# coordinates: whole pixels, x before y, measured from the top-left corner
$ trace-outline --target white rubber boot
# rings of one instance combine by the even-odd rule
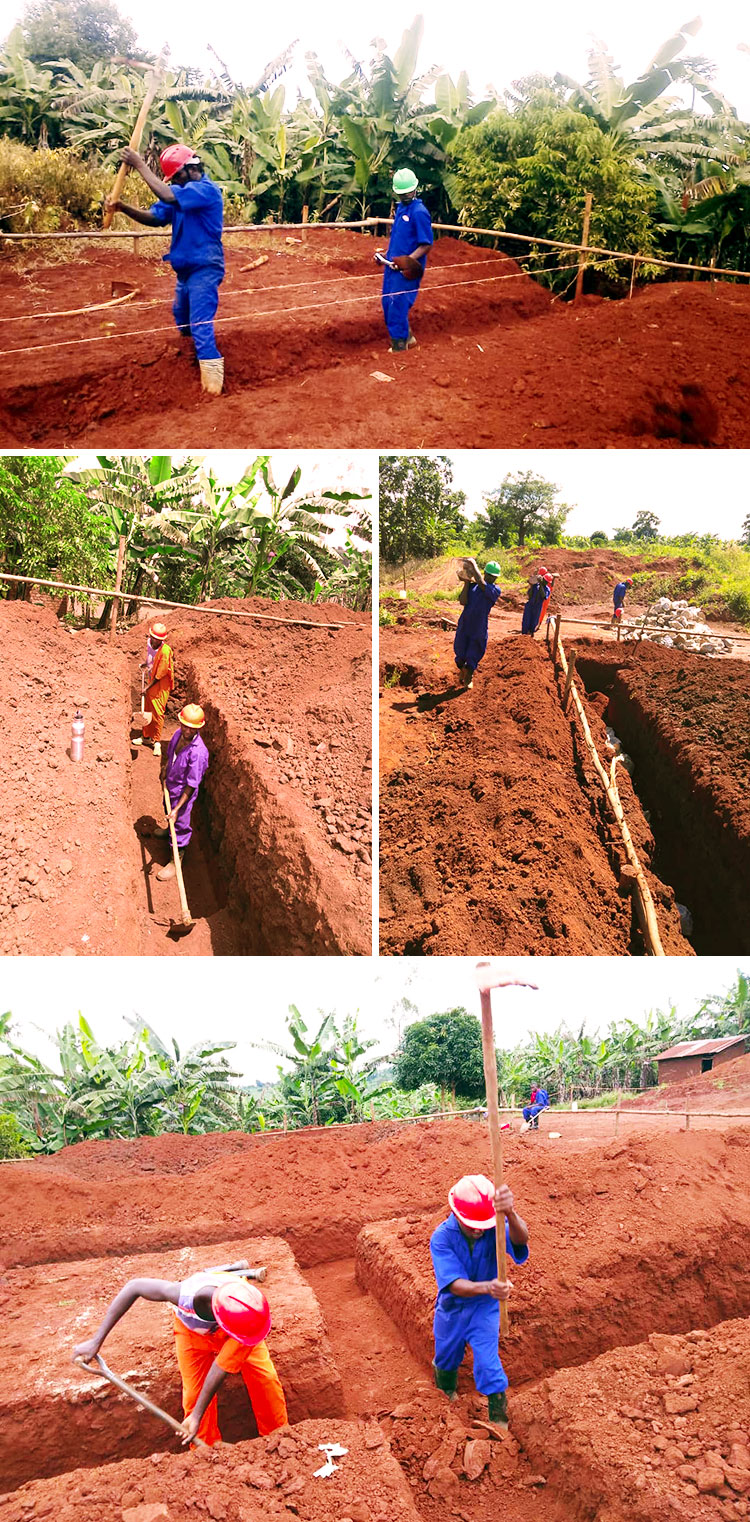
[[[200,360],[199,364],[202,390],[210,395],[220,395],[223,389],[224,375],[224,358],[206,360]]]

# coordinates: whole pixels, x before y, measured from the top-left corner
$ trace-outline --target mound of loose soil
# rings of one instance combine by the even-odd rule
[[[622,1102],[622,1108],[665,1110],[692,1109],[705,1111],[750,1109],[750,1055],[744,1055],[722,1063],[713,1071],[663,1084]]]
[[[635,762],[638,793],[651,818],[657,845],[654,868],[674,885],[677,898],[691,909],[695,922],[694,946],[699,953],[735,954],[750,949],[750,674],[747,663],[729,660],[707,664],[702,656],[645,645],[624,647],[585,640],[577,643],[578,671],[588,691],[607,695],[606,716]]]
[[[73,633],[59,623],[49,605],[0,600],[0,638],[3,654],[0,670],[0,703],[7,746],[0,828],[0,954],[126,955],[139,947],[138,906],[134,888],[137,870],[136,842],[129,822],[130,716],[129,672],[122,652],[92,631]],[[71,723],[78,707],[86,722],[83,762],[73,763],[70,758]]]
[[[625,851],[604,808],[602,792],[572,717],[564,715],[552,662],[544,645],[518,635],[490,645],[470,694],[456,689],[450,633],[442,638],[440,654],[418,668],[405,667],[402,635],[398,630],[382,630],[381,661],[408,690],[389,688],[390,733],[381,758],[381,951],[391,954],[629,954],[638,942],[633,926],[631,902],[618,895],[617,886]],[[670,890],[655,878],[651,880],[666,950],[671,954],[688,954]],[[620,790],[631,830],[645,868],[653,851],[652,835],[624,772]],[[606,735],[598,714],[591,713],[592,728],[602,748]]]
[[[154,1454],[151,1464],[135,1458],[93,1469],[75,1469],[64,1475],[36,1481],[0,1499],[0,1522],[23,1522],[30,1517],[54,1516],[57,1522],[101,1522],[102,1517],[131,1522],[190,1522],[202,1515],[219,1522],[265,1522],[266,1518],[296,1516],[303,1522],[419,1522],[407,1484],[377,1425],[330,1420],[305,1422],[251,1442],[176,1455]],[[336,1461],[337,1471],[325,1480],[314,1475],[325,1462],[322,1443],[342,1445],[348,1452]],[[76,1437],[71,1432],[71,1446],[74,1454]]]
[[[248,435],[248,426],[271,447],[391,447],[746,447],[750,433],[750,290],[732,284],[664,284],[645,288],[631,301],[599,301],[573,306],[555,302],[508,258],[449,238],[437,243],[413,318],[420,347],[404,356],[389,356],[380,308],[378,273],[372,274],[372,238],[332,230],[272,256],[258,272],[243,269],[258,250],[251,233],[245,248],[228,238],[228,276],[221,293],[220,316],[232,319],[218,329],[227,364],[226,395],[209,403],[201,398],[194,366],[170,328],[171,274],[149,258],[91,249],[64,266],[38,263],[24,275],[8,270],[0,289],[14,318],[0,327],[2,353],[34,346],[31,353],[14,355],[0,399],[0,441],[6,445],[103,444],[121,447],[222,447]],[[86,317],[40,322],[38,314],[108,300],[114,279],[137,285],[139,302]],[[65,346],[70,336],[107,341]],[[62,346],[39,351],[40,342]]]
[[[678,1517],[700,1522],[721,1517],[733,1522],[750,1512],[750,1410],[746,1371],[750,1345],[750,1323],[728,1320],[709,1333],[699,1329],[677,1337],[654,1331],[640,1347],[612,1351],[581,1369],[562,1369],[534,1389],[512,1399],[511,1428],[532,1460],[576,1506],[576,1515],[596,1516],[603,1522],[671,1522]]]
[[[148,1256],[115,1257],[5,1271],[0,1285],[4,1310],[11,1323],[5,1343],[8,1360],[0,1372],[0,1473],[4,1489],[68,1470],[75,1431],[85,1432],[85,1446],[78,1462],[90,1466],[164,1449],[174,1450],[175,1440],[165,1425],[123,1396],[97,1372],[71,1364],[72,1347],[93,1333],[113,1297],[130,1279],[153,1278],[183,1279],[200,1270],[244,1259],[269,1270],[264,1287],[273,1314],[269,1346],[285,1392],[290,1422],[344,1415],[343,1391],[318,1303],[285,1242],[261,1236],[253,1241],[224,1241],[207,1252],[188,1247]],[[109,1336],[102,1354],[110,1368],[179,1421],[181,1414],[181,1384],[175,1356],[172,1307],[139,1300]],[[219,1418],[223,1438],[228,1441],[258,1435],[242,1377],[233,1375],[221,1386]],[[30,1380],[18,1381],[19,1363],[29,1371]],[[37,1431],[34,1444],[27,1442],[30,1423]]]

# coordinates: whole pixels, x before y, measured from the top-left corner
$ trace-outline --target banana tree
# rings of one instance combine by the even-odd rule
[[[58,145],[61,136],[59,90],[52,68],[39,68],[27,57],[22,29],[16,26],[10,33],[0,56],[0,132],[40,148]]]

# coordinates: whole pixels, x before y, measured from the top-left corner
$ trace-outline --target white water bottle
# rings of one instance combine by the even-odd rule
[[[85,722],[83,717],[80,711],[76,711],[71,730],[71,746],[70,748],[71,760],[76,761],[81,761],[83,757]]]

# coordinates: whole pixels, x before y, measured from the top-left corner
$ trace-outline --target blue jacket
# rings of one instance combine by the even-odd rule
[[[468,637],[487,639],[489,616],[492,608],[501,595],[501,588],[495,584],[483,582],[481,586],[475,582],[469,584],[467,600],[460,616],[459,623]]]
[[[438,1290],[436,1309],[445,1312],[471,1311],[476,1309],[482,1298],[487,1300],[487,1311],[497,1315],[499,1302],[489,1295],[471,1300],[451,1294],[448,1287],[455,1279],[464,1278],[476,1283],[495,1279],[498,1273],[495,1228],[489,1228],[475,1242],[470,1242],[464,1235],[456,1218],[452,1215],[435,1229],[430,1240],[430,1249]],[[508,1224],[506,1219],[506,1250],[514,1263],[524,1264],[529,1256],[528,1246],[518,1247],[511,1243]]]
[[[410,255],[422,244],[432,245],[434,240],[430,215],[424,204],[418,197],[410,201],[397,204],[394,221],[386,254],[391,259],[399,255]],[[422,255],[419,261],[424,271],[427,255]]]
[[[220,190],[205,174],[200,180],[190,182],[184,186],[172,186],[176,202],[157,201],[150,209],[152,215],[162,225],[172,225],[171,248],[164,258],[178,272],[210,265],[223,273],[224,261],[222,240],[223,202]]]
[[[626,594],[628,590],[627,584],[623,581],[615,586],[613,596],[615,609],[619,606],[623,606]]]

